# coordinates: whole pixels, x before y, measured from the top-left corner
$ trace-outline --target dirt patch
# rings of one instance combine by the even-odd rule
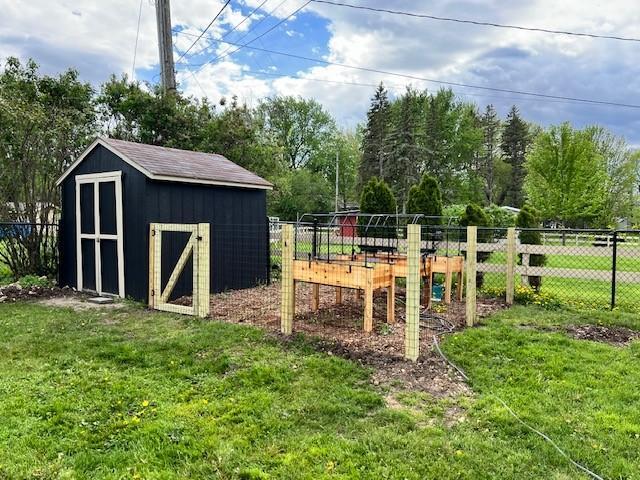
[[[633,340],[640,338],[640,332],[634,331],[627,328],[615,326],[587,325],[570,325],[562,328],[562,330],[573,338],[581,340],[588,340],[607,343],[617,346],[626,346]]]
[[[24,287],[17,283],[1,286],[0,287],[0,303],[11,302],[28,299],[49,298],[57,297],[65,295],[70,295],[74,294],[74,291],[68,287],[61,288],[56,286],[26,286]]]
[[[311,339],[317,350],[352,360],[373,369],[371,380],[373,384],[386,388],[424,391],[438,397],[453,397],[470,392],[461,376],[433,351],[433,336],[451,332],[465,328],[465,303],[453,303],[447,307],[436,305],[431,311],[423,310],[421,314],[420,357],[416,363],[404,360],[404,320],[405,306],[403,288],[397,288],[395,323],[386,323],[386,292],[377,292],[374,296],[374,332],[366,333],[362,330],[363,300],[356,297],[355,292],[344,289],[342,304],[335,304],[336,294],[334,288],[322,286],[320,290],[320,309],[316,312],[311,311],[311,285],[301,284],[296,287],[296,315],[294,319],[294,333],[302,333]],[[285,344],[292,339],[280,334],[280,285],[275,283],[267,286],[212,295],[211,308],[212,318],[233,323],[245,323],[262,327]],[[478,302],[478,314],[482,317],[504,308],[504,303],[492,299]]]

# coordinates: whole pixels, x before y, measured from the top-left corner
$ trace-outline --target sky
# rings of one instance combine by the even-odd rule
[[[174,0],[171,6],[174,52],[179,90],[196,97],[207,97],[214,102],[235,95],[252,106],[268,95],[298,95],[319,100],[343,128],[352,128],[364,120],[376,83],[384,82],[393,97],[403,92],[407,86],[434,91],[443,86],[438,83],[320,63],[258,50],[265,49],[370,69],[435,80],[502,89],[640,105],[640,43],[506,29],[371,12],[312,2],[292,16],[307,0],[232,0],[209,30],[186,55],[182,55],[223,6],[224,0]],[[9,56],[37,60],[43,73],[55,74],[71,67],[79,71],[82,79],[98,87],[112,74],[133,76],[140,81],[159,82],[159,72],[154,0],[0,0],[0,61]],[[636,0],[514,0],[440,0],[426,1],[395,0],[343,0],[351,4],[469,20],[615,36],[640,37],[640,7]],[[578,128],[597,123],[626,138],[630,144],[640,148],[640,109],[563,102],[471,88],[452,87],[461,99],[477,103],[480,110],[491,102],[503,117],[514,103],[526,119],[546,126],[568,121]],[[250,45],[241,49],[223,42]]]

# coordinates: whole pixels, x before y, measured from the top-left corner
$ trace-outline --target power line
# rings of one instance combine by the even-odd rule
[[[269,0],[263,0],[262,3],[255,8],[237,24],[233,26],[230,30],[223,34],[219,39],[221,40],[226,38],[232,33],[246,21],[253,16],[255,12],[262,8]],[[208,46],[206,46],[191,56],[197,56],[201,54],[207,50]],[[258,22],[259,24],[265,17]],[[191,35],[195,37],[197,35]],[[179,31],[175,33],[180,33]]]
[[[543,28],[527,27],[516,25],[471,20],[431,15],[365,6],[349,4],[345,3],[328,0],[311,0],[313,3],[324,4],[374,12],[428,19],[440,21],[495,27],[499,28],[512,29],[535,32],[556,34],[591,38],[633,42],[640,42],[640,38],[616,36],[614,35],[604,35],[581,32],[576,32]]]
[[[256,22],[251,29],[250,29],[235,41],[238,43],[240,42],[250,34],[261,24],[268,18],[285,3],[289,0],[282,0],[277,6]],[[229,45],[219,56],[224,55],[232,49],[232,45]],[[216,57],[215,61],[219,57]],[[224,39],[224,37],[221,38]]]
[[[187,50],[183,52],[177,60],[176,63],[180,61],[202,37],[209,29],[229,4],[231,0],[227,0],[226,2],[210,22],[207,26],[200,34],[196,40],[191,44]]]
[[[244,44],[235,44],[238,48],[230,52],[221,55],[201,65],[198,71],[202,69],[206,65],[223,59],[229,56],[234,54],[243,48],[247,47],[265,51],[266,52],[271,52],[266,49],[258,49],[254,47],[249,47],[250,44],[258,40],[277,28],[285,22],[290,18],[294,16],[312,2],[311,0],[307,0],[303,5],[290,14],[268,29],[259,35],[248,42]],[[235,42],[225,42],[233,44]]]
[[[248,45],[253,41],[260,37],[256,37],[252,41],[245,44],[237,44],[233,42],[221,41],[221,43],[227,43],[238,47],[233,53],[243,48],[304,60],[328,65],[391,76],[439,84],[454,87],[461,87],[489,91],[514,94],[539,98],[561,100],[600,105],[640,109],[640,105],[608,101],[548,94],[503,88],[484,86],[448,81],[389,71],[368,67],[363,67],[321,59],[295,54],[251,46]],[[199,65],[199,71],[205,66],[222,57],[217,57],[209,61]]]
[[[138,42],[140,29],[141,17],[142,12],[143,0],[140,0],[138,16],[137,23],[137,27],[135,41],[133,58],[131,76],[132,82],[135,74],[135,69],[137,53]]]

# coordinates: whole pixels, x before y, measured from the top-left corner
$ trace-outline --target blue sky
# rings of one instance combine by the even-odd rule
[[[486,86],[636,104],[640,104],[640,43],[590,39],[407,18],[313,3],[256,42],[252,46],[421,77]],[[0,0],[4,20],[0,24],[0,57],[14,55],[24,59],[33,57],[47,73],[57,73],[69,67],[77,68],[83,78],[97,86],[112,73],[131,75],[139,5],[138,0],[39,0],[25,1]],[[402,92],[409,82],[416,88],[438,89],[436,84],[331,66],[245,49],[222,60],[198,67],[229,48],[204,37],[177,66],[180,88],[191,96],[207,96],[214,101],[236,94],[249,104],[257,104],[263,96],[288,94],[312,97],[322,103],[346,129],[363,120],[374,88],[325,81],[366,84],[387,83],[392,95]],[[526,2],[507,2],[496,0],[449,0],[417,1],[349,0],[350,3],[460,18],[611,35],[638,36],[640,9],[635,0],[604,2],[597,0],[530,0]],[[527,120],[546,125],[568,121],[578,127],[598,123],[623,136],[632,144],[640,147],[640,110],[537,100],[514,94],[484,92],[467,88],[453,88],[463,99],[477,103],[480,109],[492,102],[503,115],[515,102]],[[220,9],[224,0],[173,0],[172,13],[177,59]],[[136,78],[155,82],[159,77],[153,0],[143,0],[135,73]],[[225,39],[246,43],[275,25],[303,5],[304,0],[267,0],[266,4]],[[263,0],[233,0],[206,36],[220,39],[249,14]]]

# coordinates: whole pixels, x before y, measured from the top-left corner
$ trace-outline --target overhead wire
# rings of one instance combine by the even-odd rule
[[[569,101],[580,103],[627,108],[640,109],[640,105],[628,103],[568,96],[547,94],[536,92],[471,84],[467,83],[449,81],[390,71],[369,67],[358,66],[311,57],[291,53],[251,46],[249,41],[245,44],[238,44],[234,42],[222,41],[220,43],[227,43],[238,47],[234,51],[224,56],[228,56],[243,48],[304,60],[326,65],[330,65],[344,68],[397,77],[455,87],[467,88],[486,91],[514,94],[544,99],[549,99]],[[198,65],[198,71],[208,64],[222,57],[216,57],[216,58]],[[258,36],[251,41],[257,40]]]
[[[137,23],[136,35],[135,39],[133,59],[132,63],[131,78],[133,81],[135,74],[135,69],[137,53],[138,44],[140,29],[142,9],[143,4],[143,0],[140,0],[139,7]]]
[[[310,0],[314,3],[323,4],[367,11],[397,15],[441,21],[492,27],[553,34],[583,37],[631,42],[640,42],[640,38],[611,35],[596,34],[584,32],[577,32],[562,30],[557,30],[548,28],[528,27],[518,25],[481,21],[440,16],[410,12],[352,4],[330,0]]]
[[[243,48],[247,47],[250,48],[255,48],[253,47],[249,47],[250,44],[258,40],[277,28],[292,17],[298,13],[311,3],[311,0],[307,0],[304,4],[262,33],[252,39],[248,42],[244,44],[236,44],[237,48],[235,50],[222,54],[207,62],[201,65],[198,70],[199,71],[206,65],[223,59],[229,56],[234,54]],[[266,49],[262,49],[264,52],[269,51]],[[229,43],[236,43],[234,42],[226,42]]]
[[[225,4],[221,8],[207,26],[200,34],[196,40],[189,46],[189,48],[184,51],[176,61],[176,63],[180,61],[199,41],[206,33],[210,29],[213,24],[223,12],[229,4],[231,0],[227,0]]]

